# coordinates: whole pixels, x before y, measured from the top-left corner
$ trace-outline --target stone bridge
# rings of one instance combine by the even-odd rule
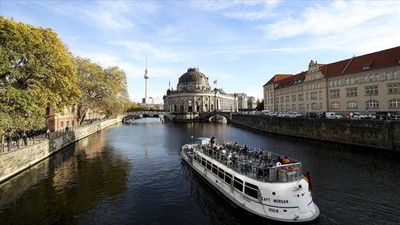
[[[122,117],[122,122],[133,118],[134,119],[138,119],[148,117],[163,117],[163,116],[168,113],[160,110],[142,110],[144,111],[131,112],[128,114],[124,115],[123,119]]]

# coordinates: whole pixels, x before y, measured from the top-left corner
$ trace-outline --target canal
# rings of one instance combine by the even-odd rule
[[[137,119],[133,125],[118,125],[99,132],[70,146],[12,179],[0,184],[0,224],[197,224],[201,225],[214,224],[280,224],[249,215],[236,208],[216,193],[182,162],[178,154],[182,145],[191,141],[191,137],[208,136],[229,139],[285,155],[303,162],[303,172],[310,171],[314,200],[321,210],[320,218],[310,224],[400,224],[400,170],[400,153],[355,147],[260,133],[233,126],[229,124],[210,124],[206,123],[186,124],[162,123],[156,118]]]

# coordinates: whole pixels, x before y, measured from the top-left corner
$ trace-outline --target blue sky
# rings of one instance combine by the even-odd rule
[[[221,88],[228,93],[246,93],[261,100],[263,96],[262,86],[275,74],[295,74],[308,69],[308,63],[312,60],[322,63],[330,63],[351,57],[398,46],[400,45],[400,1],[275,1],[150,1],[131,0],[119,1],[81,1],[77,0],[65,1],[36,1],[0,0],[0,15],[37,26],[52,28],[75,55],[88,58],[104,67],[116,65],[126,72],[130,99],[138,103],[144,95],[144,71],[146,63],[146,53],[148,54],[149,86],[149,96],[161,100],[170,84],[175,90],[179,77],[190,67],[197,67],[208,77],[211,86]],[[217,85],[213,84],[214,79],[218,81]]]

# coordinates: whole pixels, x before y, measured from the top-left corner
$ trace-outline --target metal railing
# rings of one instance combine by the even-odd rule
[[[287,182],[299,180],[302,176],[302,166],[301,162],[297,162],[291,158],[289,163],[280,165],[276,165],[277,158],[280,157],[283,159],[282,155],[270,152],[267,152],[262,149],[249,147],[250,146],[237,144],[231,141],[224,141],[223,144],[218,147],[209,145],[200,145],[196,150],[200,151],[206,155],[223,164],[229,168],[241,174],[262,182]]]

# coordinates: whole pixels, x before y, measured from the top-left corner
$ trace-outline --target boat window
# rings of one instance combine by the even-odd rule
[[[223,171],[220,167],[218,175],[221,179],[224,179],[224,169]]]
[[[218,173],[218,167],[216,165],[212,165],[212,171],[216,176]]]
[[[211,165],[212,165],[210,161],[207,161],[207,169],[211,171]]]
[[[202,166],[204,166],[205,168],[206,164],[206,161],[203,157],[202,162]]]
[[[197,160],[200,164],[202,160],[201,156],[197,155]]]
[[[246,182],[245,185],[245,194],[246,194],[256,199],[258,198],[258,186]]]
[[[229,184],[231,184],[232,176],[230,173],[226,172],[225,175],[225,182]]]
[[[241,192],[243,191],[243,181],[236,177],[234,177],[234,187]]]

